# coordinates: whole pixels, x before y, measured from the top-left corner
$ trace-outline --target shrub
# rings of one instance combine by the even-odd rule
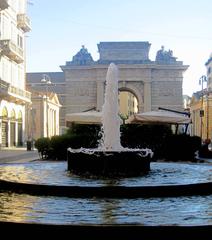
[[[181,161],[179,160],[188,161],[193,161],[194,159],[195,153],[201,146],[201,138],[197,136],[191,136],[183,134],[179,134],[181,135],[174,135],[167,138],[164,147],[165,159],[172,161]]]
[[[123,147],[136,148],[150,148],[154,153],[153,160],[163,159],[173,161],[185,160],[189,161],[194,159],[194,155],[197,150],[201,148],[201,140],[199,137],[195,136],[192,137],[184,134],[178,135],[173,134],[171,129],[169,125],[151,125],[146,124],[142,125],[134,124],[130,124],[126,125],[121,125],[121,143]],[[97,148],[100,137],[100,125],[83,125],[77,124],[68,130],[66,134],[59,136],[55,136],[50,139],[48,138],[40,138],[35,142],[35,146],[43,159],[48,159],[67,160],[67,148],[71,147],[71,148],[75,149],[84,148]]]
[[[37,149],[40,156],[40,158],[45,159],[47,159],[49,157],[50,145],[50,139],[48,138],[42,137],[44,138],[40,138],[35,141],[35,148]]]
[[[121,142],[124,147],[137,148],[150,148],[154,153],[154,159],[163,158],[164,154],[163,150],[164,148],[164,144],[166,140],[169,136],[173,135],[172,131],[169,125],[159,125],[155,124],[155,125],[146,124],[142,125],[136,124],[130,124],[128,125],[123,125],[121,129],[122,134],[121,135]]]

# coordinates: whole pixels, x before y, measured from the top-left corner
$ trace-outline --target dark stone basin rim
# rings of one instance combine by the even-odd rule
[[[172,225],[160,226],[161,225],[153,226],[147,226],[139,224],[63,224],[54,224],[30,223],[8,222],[0,221],[1,233],[6,232],[8,236],[12,230],[17,234],[18,233],[24,234],[22,233],[27,230],[31,230],[33,235],[39,235],[39,237],[41,233],[48,233],[53,236],[53,234],[59,234],[70,233],[73,240],[73,235],[77,239],[108,239],[108,237],[114,238],[115,237],[121,237],[122,240],[128,239],[131,240],[144,239],[144,237],[149,237],[147,239],[153,239],[150,237],[158,237],[155,239],[169,239],[184,239],[195,235],[195,239],[211,239],[212,229],[211,225],[194,225],[188,226],[180,225],[176,226]]]
[[[5,191],[12,192],[22,194],[26,194],[42,196],[59,196],[75,198],[91,198],[95,197],[102,198],[123,198],[156,197],[176,197],[181,196],[204,195],[208,195],[212,194],[212,182],[178,185],[170,185],[148,186],[136,186],[132,187],[124,186],[72,186],[46,185],[25,183],[21,183],[8,181],[4,180],[0,180],[0,193]]]

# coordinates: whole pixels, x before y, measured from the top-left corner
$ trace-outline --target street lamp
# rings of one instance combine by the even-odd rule
[[[46,101],[46,133],[47,137],[49,137],[48,122],[48,96],[47,98],[48,92],[48,86],[52,84],[50,76],[46,74],[43,74],[42,76],[41,83],[45,85]]]
[[[200,129],[200,136],[202,141],[203,129],[203,119],[204,115],[203,104],[203,97],[204,95],[203,90],[204,82],[207,82],[207,77],[204,75],[202,75],[199,80],[199,85],[201,85],[201,103],[200,116],[201,120]]]

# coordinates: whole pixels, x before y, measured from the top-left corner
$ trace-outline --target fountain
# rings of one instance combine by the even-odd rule
[[[74,173],[87,176],[94,175],[103,177],[136,176],[146,173],[150,170],[150,161],[153,154],[150,149],[131,149],[122,147],[120,141],[120,122],[118,100],[118,69],[115,64],[111,63],[108,69],[106,78],[106,82],[105,99],[102,111],[102,131],[101,133],[102,137],[100,141],[99,147],[96,149],[76,149],[68,148],[68,170]]]
[[[117,117],[117,67],[111,63],[107,75],[107,83],[105,97],[113,100],[109,103],[106,99],[103,109],[103,122],[102,141],[97,149],[68,149],[68,172],[66,161],[37,161],[29,163],[9,164],[0,164],[0,220],[1,234],[5,233],[8,237],[9,230],[22,235],[29,230],[36,236],[40,237],[41,233],[46,233],[50,236],[65,234],[69,236],[75,236],[80,239],[106,239],[110,238],[133,239],[150,239],[154,238],[169,239],[182,239],[194,236],[199,239],[210,239],[212,232],[212,210],[211,206],[212,196],[212,173],[210,164],[194,163],[152,162],[150,171],[150,160],[153,152],[148,149],[126,149],[121,146],[120,142],[119,121]],[[85,176],[97,175],[97,178],[83,177]],[[109,80],[115,85],[111,88]],[[103,179],[99,176],[108,176]],[[114,98],[110,95],[113,91]],[[150,172],[147,174],[140,174]]]

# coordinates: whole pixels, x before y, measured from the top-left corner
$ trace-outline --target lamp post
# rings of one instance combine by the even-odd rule
[[[203,102],[203,97],[204,95],[203,90],[204,82],[207,82],[207,77],[204,75],[202,75],[199,80],[199,84],[201,85],[201,103],[200,116],[201,120],[200,129],[200,136],[202,141],[203,129],[203,119],[204,115]]]
[[[46,101],[46,133],[47,137],[49,137],[48,122],[48,96],[47,98],[48,92],[48,86],[52,84],[50,76],[46,74],[43,74],[42,76],[41,83],[45,85]]]

